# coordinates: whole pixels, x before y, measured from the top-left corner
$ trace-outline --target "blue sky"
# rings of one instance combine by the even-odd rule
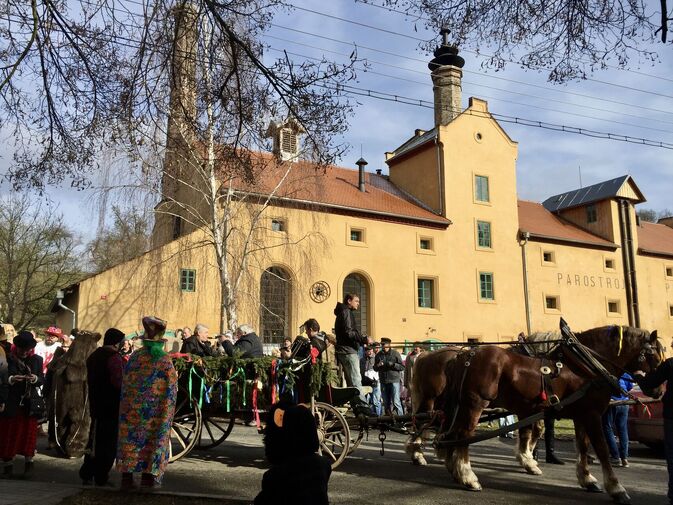
[[[500,72],[481,69],[482,60],[464,46],[460,52],[466,61],[463,80],[463,108],[471,95],[487,100],[492,113],[671,143],[673,139],[673,45],[654,45],[661,58],[656,64],[632,62],[630,71],[611,69],[598,71],[585,81],[575,81],[562,85],[548,83],[544,72],[524,71],[512,63]],[[420,48],[416,38],[440,40],[438,36],[427,32],[404,16],[350,0],[317,1],[313,0],[293,0],[296,6],[317,11],[323,15],[297,10],[276,16],[265,40],[269,45],[265,58],[276,58],[284,48],[296,60],[321,57],[346,62],[356,43],[359,57],[368,60],[369,72],[360,72],[353,86],[432,102],[432,87],[427,62],[431,56]],[[506,123],[502,127],[520,144],[517,170],[519,198],[541,201],[554,194],[579,187],[579,170],[584,186],[625,174],[631,174],[648,200],[643,206],[660,210],[673,207],[673,150],[638,145]],[[413,134],[415,128],[430,129],[433,125],[432,109],[361,97],[345,139],[353,148],[339,163],[354,168],[361,151],[372,171],[380,167],[385,173],[384,152],[392,150]],[[96,199],[91,192],[73,190],[66,186],[50,189],[48,195],[72,226],[88,240],[95,234],[98,215]],[[0,171],[6,171],[12,153],[5,151],[0,163]],[[377,27],[390,33],[334,19],[330,15]]]

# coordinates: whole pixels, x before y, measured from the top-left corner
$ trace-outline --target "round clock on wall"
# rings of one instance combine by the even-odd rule
[[[330,287],[328,283],[324,281],[317,281],[311,286],[310,291],[310,296],[313,301],[317,303],[321,303],[328,299],[331,293]]]

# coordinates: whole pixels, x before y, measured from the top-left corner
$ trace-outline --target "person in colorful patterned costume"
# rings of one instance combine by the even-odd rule
[[[122,489],[133,488],[133,474],[142,473],[140,487],[154,487],[160,484],[169,459],[171,426],[175,409],[177,393],[177,373],[168,354],[164,351],[166,321],[151,316],[143,318],[142,323],[145,331],[142,342],[142,348],[133,353],[126,367],[123,380],[119,416],[119,429],[117,463],[117,469],[122,472]]]

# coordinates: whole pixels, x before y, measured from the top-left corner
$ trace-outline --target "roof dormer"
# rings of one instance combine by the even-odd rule
[[[272,120],[266,133],[267,138],[272,136],[273,140],[273,153],[282,161],[298,161],[300,153],[300,141],[299,136],[306,131],[296,119],[290,118],[281,123],[277,123]]]

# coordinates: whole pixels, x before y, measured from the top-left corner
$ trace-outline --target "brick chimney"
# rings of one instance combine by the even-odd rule
[[[462,109],[461,99],[462,89],[462,68],[465,63],[464,59],[458,55],[457,47],[448,43],[449,30],[444,28],[440,32],[442,36],[442,44],[434,52],[434,58],[429,62],[428,66],[432,73],[434,98],[435,126],[446,125],[461,113]]]

